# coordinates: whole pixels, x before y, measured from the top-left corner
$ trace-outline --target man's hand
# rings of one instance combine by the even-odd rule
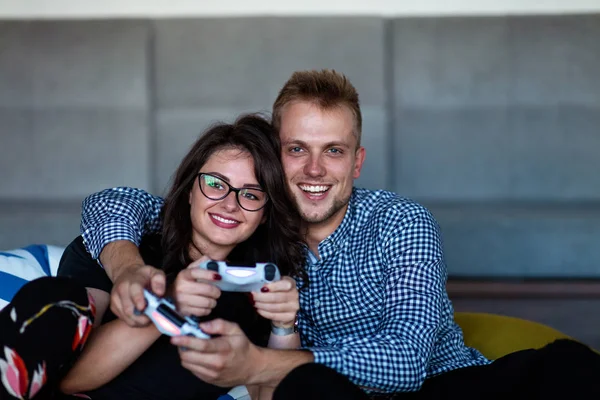
[[[223,387],[227,387],[253,383],[253,374],[259,370],[262,349],[251,343],[237,324],[221,319],[217,319],[200,324],[200,328],[205,332],[211,335],[222,335],[211,339],[201,339],[188,336],[177,336],[171,338],[171,343],[179,347],[179,353],[181,360],[182,366],[192,372],[195,376],[208,383]]]
[[[143,293],[144,288],[150,289],[156,295],[163,296],[166,288],[166,278],[163,271],[145,264],[137,246],[130,241],[122,240],[109,243],[104,247],[100,255],[100,261],[104,267],[107,274],[113,283],[111,294],[111,309],[114,314],[132,327],[150,325],[150,319],[143,315],[134,315],[134,307],[141,311],[147,306]]]
[[[143,292],[146,287],[158,296],[163,296],[165,292],[166,278],[163,271],[148,265],[133,265],[124,270],[118,277],[114,283],[111,293],[111,309],[113,313],[132,327],[140,327],[150,324],[150,319],[144,315],[136,315],[134,309],[141,311],[145,309],[146,303]]]
[[[189,315],[201,317],[210,314],[217,303],[217,299],[221,296],[221,290],[216,286],[210,283],[204,282],[198,282],[199,279],[209,281],[217,281],[221,279],[220,274],[197,267],[202,263],[210,258],[204,256],[190,264],[187,268],[179,272],[173,286],[173,296],[178,310],[185,315]]]
[[[299,297],[295,282],[292,278],[285,276],[279,281],[273,282],[263,286],[260,292],[252,292],[251,294],[254,301],[257,312],[263,317],[272,321],[274,325],[283,328],[289,328],[294,326],[297,311],[299,310]]]

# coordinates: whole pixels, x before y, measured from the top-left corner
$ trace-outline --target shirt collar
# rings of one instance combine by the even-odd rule
[[[335,231],[328,237],[321,242],[318,247],[320,256],[322,258],[328,254],[327,249],[332,245],[338,249],[342,248],[344,244],[348,239],[351,236],[354,224],[352,223],[353,217],[356,211],[354,206],[356,194],[354,187],[352,193],[344,218],[341,223]]]

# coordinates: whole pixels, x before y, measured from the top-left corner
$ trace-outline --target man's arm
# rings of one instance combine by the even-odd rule
[[[145,263],[141,255],[138,247],[135,243],[128,240],[117,240],[106,244],[100,253],[98,259],[101,265],[105,267],[105,272],[112,282],[116,281],[130,266],[143,266]]]
[[[162,270],[145,264],[136,245],[126,240],[120,240],[106,244],[100,255],[100,261],[104,266],[107,274],[113,283],[110,299],[110,306],[113,313],[132,327],[146,326],[151,322],[146,315],[135,315],[135,309],[144,310],[146,303],[143,292],[144,288],[148,288],[158,296],[164,296],[166,289],[166,278]]]
[[[116,187],[95,193],[85,198],[82,204],[82,218],[80,228],[85,245],[92,258],[98,260],[101,252],[107,244],[119,240],[127,240],[139,246],[142,236],[146,234],[160,232],[162,225],[160,215],[164,202],[162,198],[152,195],[144,190],[126,187]]]
[[[275,387],[294,369],[298,366],[315,361],[313,355],[310,351],[300,350],[285,350],[265,348],[258,348],[262,354],[259,360],[257,371],[253,373],[249,380],[250,383],[255,382],[260,385],[264,386]]]
[[[151,266],[145,265],[138,248],[143,235],[160,231],[161,227],[160,215],[164,200],[139,189],[119,187],[102,191],[88,196],[84,201],[82,207],[81,233],[86,248],[90,255],[102,265],[114,285],[111,294],[111,310],[120,318],[132,326],[144,326],[150,322],[146,316],[135,316],[134,307],[140,310],[144,308],[143,288],[148,287],[159,296],[165,293],[165,278],[163,272]]]
[[[426,378],[428,365],[444,310],[446,272],[437,224],[431,215],[423,210],[390,226],[389,234],[381,244],[386,278],[383,293],[385,297],[380,321],[375,334],[367,336],[349,336],[337,341],[333,347],[311,348],[316,362],[329,366],[346,376],[354,383],[368,391],[389,393],[414,391],[419,389]]]

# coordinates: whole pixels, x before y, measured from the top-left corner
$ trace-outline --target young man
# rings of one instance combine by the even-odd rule
[[[361,146],[362,120],[357,91],[343,75],[328,70],[295,72],[282,88],[273,106],[273,123],[280,133],[283,164],[291,193],[303,218],[308,256],[305,267],[309,277],[309,286],[300,291],[298,322],[303,348],[296,351],[259,348],[251,344],[236,325],[218,319],[200,325],[206,332],[221,336],[208,340],[180,337],[172,339],[172,343],[188,350],[180,352],[183,365],[201,379],[222,386],[253,384],[277,386],[275,397],[284,399],[303,398],[365,398],[381,394],[419,392],[419,396],[434,396],[450,391],[460,395],[495,393],[506,385],[491,386],[480,376],[506,376],[487,372],[492,364],[477,351],[464,345],[462,332],[453,319],[453,310],[445,289],[446,269],[438,226],[432,215],[421,205],[390,192],[365,190],[353,187],[365,159],[365,149]],[[134,305],[143,309],[142,287],[148,286],[161,295],[165,289],[164,275],[153,266],[144,266],[136,247],[144,233],[160,229],[159,215],[163,200],[140,190],[116,188],[91,195],[84,203],[82,230],[86,245],[93,257],[99,259],[115,283],[110,306],[116,314],[134,326],[148,324],[147,320],[133,314]],[[277,330],[292,333],[292,326]],[[478,385],[472,379],[482,379]]]

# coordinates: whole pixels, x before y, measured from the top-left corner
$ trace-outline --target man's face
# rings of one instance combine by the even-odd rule
[[[365,155],[364,147],[357,148],[357,139],[353,132],[354,120],[352,112],[345,106],[324,110],[311,102],[296,102],[286,105],[281,115],[280,134],[282,146],[282,160],[289,187],[302,218],[308,223],[331,227],[332,232],[342,221],[351,195],[354,179],[359,177]]]

